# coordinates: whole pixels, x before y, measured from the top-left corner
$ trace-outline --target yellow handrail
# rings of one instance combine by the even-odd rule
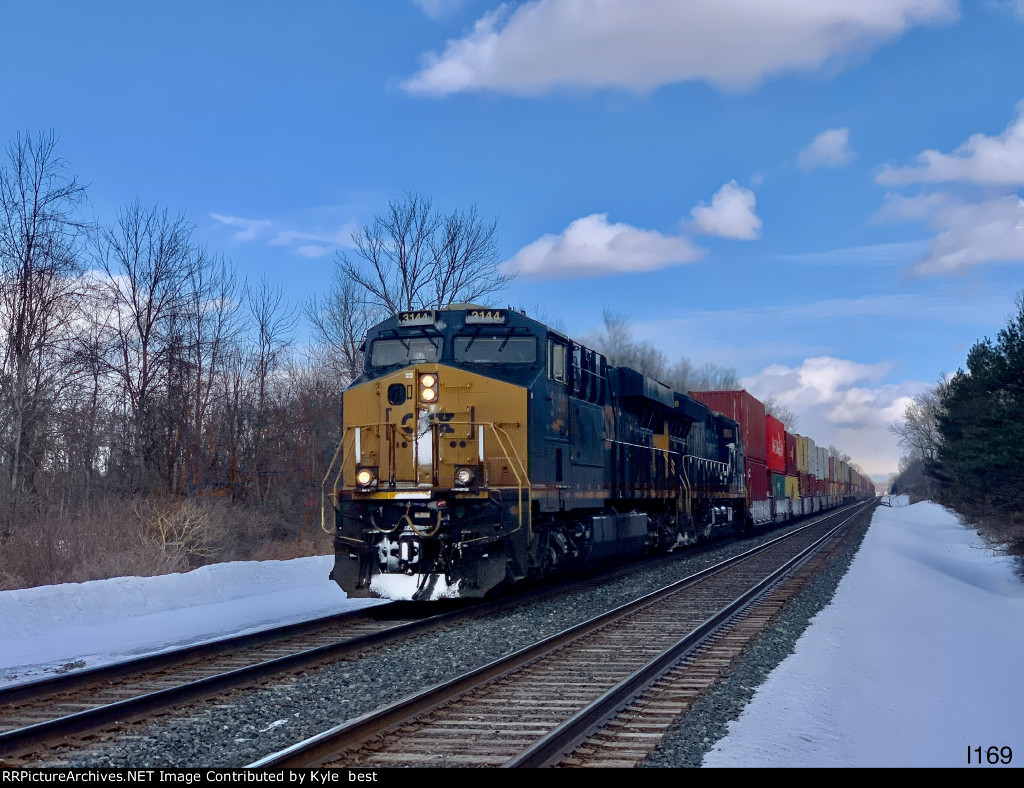
[[[527,527],[529,536],[532,537],[532,490],[525,464],[516,451],[512,437],[501,425],[490,422],[475,424],[479,427],[489,427],[506,459],[512,460],[510,466],[516,479],[519,523],[513,534],[523,527],[523,492],[526,491],[527,507]],[[350,432],[354,434],[354,429],[363,429],[384,427],[388,438],[396,426],[390,423],[375,424],[349,425],[345,429],[326,472],[322,483],[321,500],[321,528],[325,533],[333,534],[326,526],[326,487],[337,463],[337,471],[334,476],[333,489],[337,488],[350,453],[354,447],[355,440],[348,441]],[[386,440],[389,474],[393,476],[394,448],[390,440]],[[434,448],[438,447],[436,431],[440,424],[430,424],[431,438]],[[432,475],[436,477],[437,452],[432,450]],[[473,426],[473,422],[451,422],[451,424],[466,424]],[[502,438],[503,434],[508,440],[508,446]],[[338,462],[339,453],[342,457],[340,464]]]

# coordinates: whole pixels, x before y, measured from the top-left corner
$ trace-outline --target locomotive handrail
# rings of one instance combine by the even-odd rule
[[[476,425],[489,427],[507,459],[512,460],[510,466],[516,479],[518,499],[518,515],[519,525],[511,534],[523,529],[523,494],[525,489],[527,500],[527,532],[532,538],[532,492],[527,472],[522,459],[516,451],[511,435],[499,425],[492,422],[484,422]],[[334,477],[333,488],[336,489],[351,451],[355,444],[354,437],[347,449],[344,448],[350,432],[358,429],[370,427],[383,427],[389,431],[396,426],[389,423],[349,425],[345,429],[323,479],[321,494],[321,528],[325,533],[333,534],[326,526],[326,486],[331,477],[340,453],[342,458]],[[393,453],[390,441],[385,441],[388,445],[389,470],[393,462]],[[435,438],[438,425],[430,424],[431,440],[436,444]],[[432,467],[437,461],[437,451],[432,451]],[[502,433],[508,440],[508,446],[501,438]]]
[[[510,464],[517,481],[518,507],[518,514],[519,524],[515,532],[522,529],[523,510],[522,501],[524,486],[526,491],[528,507],[527,520],[527,529],[528,537],[532,539],[532,486],[529,480],[527,470],[521,459],[516,452],[510,435],[493,422],[487,422],[486,426],[490,427],[501,449],[510,460],[510,452],[522,470],[525,478],[525,485],[514,464]],[[499,435],[499,431],[505,434],[509,439],[509,444],[511,448],[507,448]]]
[[[339,455],[342,451],[346,437],[352,426],[344,428],[342,436],[331,460],[322,483],[321,498],[321,528],[325,533],[332,534],[326,527],[325,521],[326,515],[326,486]],[[347,453],[342,457],[342,462],[338,469],[338,473],[335,479],[334,487],[336,487],[347,457]]]

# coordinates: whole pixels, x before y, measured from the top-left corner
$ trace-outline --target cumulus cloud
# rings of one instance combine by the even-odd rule
[[[876,177],[879,183],[895,185],[946,182],[945,190],[911,196],[888,194],[878,215],[880,219],[920,222],[938,232],[910,271],[917,276],[960,274],[979,264],[994,262],[1024,262],[1024,199],[1011,189],[1024,185],[1024,104],[1023,100],[1017,104],[1017,117],[997,136],[975,133],[950,154],[928,149],[918,155],[916,166],[897,168],[887,167]]]
[[[640,229],[625,223],[609,223],[607,212],[576,219],[559,235],[547,234],[522,249],[502,266],[505,273],[516,273],[533,278],[582,278],[613,274],[646,272],[698,260],[704,251],[693,246],[687,237],[662,234],[656,231]]]
[[[751,240],[759,238],[762,224],[761,220],[754,212],[756,197],[752,191],[738,185],[736,181],[732,180],[721,187],[713,196],[711,206],[703,202],[691,210],[694,229],[699,233],[734,239]]]
[[[972,135],[951,154],[945,154],[933,149],[925,150],[916,157],[917,165],[899,168],[885,167],[877,177],[879,183],[893,185],[927,182],[944,182],[959,181],[993,185],[1012,186],[1024,185],[1024,100],[1017,104],[1017,116],[1000,135],[994,137],[979,133]]]
[[[681,81],[700,80],[731,90],[751,88],[768,77],[787,72],[812,72],[862,54],[918,25],[954,21],[958,15],[957,0],[792,0],[771,4],[760,0],[720,0],[705,2],[670,0],[605,0],[589,3],[572,0],[535,0],[514,6],[507,3],[480,19],[465,37],[448,41],[443,52],[424,55],[422,69],[403,85],[409,92],[439,95],[484,90],[521,94],[536,94],[555,87],[614,88],[642,91]]]
[[[927,387],[913,380],[891,385],[881,382],[892,370],[891,363],[864,364],[828,356],[807,358],[798,366],[771,365],[758,374],[742,380],[744,386],[762,396],[774,395],[783,404],[800,414],[799,432],[812,438],[820,445],[835,445],[849,455],[869,473],[884,474],[894,470],[901,452],[894,437],[887,430],[888,425],[901,417],[911,399]]]
[[[233,233],[232,238],[238,242],[245,242],[254,240],[262,233],[270,228],[272,224],[270,220],[255,220],[210,213],[211,218],[220,223],[237,229],[237,232]]]
[[[855,154],[848,147],[849,132],[847,128],[827,130],[818,135],[799,155],[798,164],[801,169],[808,171],[818,166],[827,167],[839,167],[848,164],[855,158]]]
[[[960,202],[945,194],[931,194],[912,197],[889,195],[879,217],[901,220],[921,220],[939,232],[912,268],[913,275],[959,274],[981,263],[1024,261],[1024,201],[1016,194],[975,203]]]

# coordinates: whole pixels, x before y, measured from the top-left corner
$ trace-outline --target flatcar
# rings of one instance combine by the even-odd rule
[[[334,512],[335,561],[331,576],[350,597],[406,595],[418,599],[482,597],[526,579],[672,549],[750,527],[796,511],[780,502],[761,506],[745,460],[744,425],[736,416],[669,387],[628,367],[612,367],[604,356],[516,310],[466,304],[398,313],[368,331],[364,345],[365,371],[343,394],[343,433],[324,482],[324,500]],[[751,466],[762,475],[763,462]]]

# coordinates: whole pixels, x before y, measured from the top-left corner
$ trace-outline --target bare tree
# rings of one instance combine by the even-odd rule
[[[313,331],[313,338],[337,376],[337,385],[344,386],[360,375],[363,368],[363,354],[360,349],[366,332],[382,315],[382,311],[365,305],[360,286],[346,275],[337,262],[336,277],[326,295],[315,295],[307,302],[304,311]]]
[[[711,362],[706,362],[703,366],[694,372],[694,378],[688,383],[687,390],[700,391],[717,391],[736,390],[740,389],[741,385],[734,368],[722,367]]]
[[[7,146],[7,159],[0,168],[0,306],[2,353],[0,360],[0,434],[8,465],[10,490],[24,489],[27,451],[37,433],[43,404],[63,378],[54,367],[55,354],[71,337],[67,330],[78,295],[76,278],[80,272],[78,237],[85,226],[76,213],[85,198],[85,189],[67,170],[67,163],[56,154],[57,139],[52,131],[32,137],[26,133]]]
[[[900,446],[909,456],[923,460],[930,460],[935,458],[941,443],[941,434],[939,428],[939,419],[942,413],[942,400],[944,392],[948,389],[948,382],[944,375],[936,385],[914,398],[906,407],[903,419],[889,425],[889,431],[896,435]]]
[[[195,490],[202,487],[204,466],[202,446],[204,427],[208,422],[213,386],[224,362],[227,350],[238,338],[242,328],[240,317],[240,290],[234,268],[223,258],[209,256],[200,251],[187,295],[185,306],[185,317],[188,327],[188,366],[191,376],[188,428],[188,456],[182,467],[183,473],[190,470],[189,482]],[[211,434],[208,439],[211,444],[216,440]]]
[[[798,417],[794,411],[780,401],[777,395],[772,394],[762,398],[766,413],[773,416],[784,424],[787,430],[791,432],[794,431],[798,422]]]
[[[441,308],[455,302],[475,300],[504,288],[513,277],[500,273],[496,234],[497,220],[487,222],[480,218],[475,207],[443,216],[435,209],[429,199],[411,191],[402,199],[391,200],[386,214],[376,216],[372,223],[352,235],[358,260],[342,252],[339,256],[339,273],[359,286],[367,306],[382,308],[391,313],[417,308]]]
[[[97,249],[97,262],[106,275],[104,283],[106,298],[100,319],[104,321],[109,343],[108,366],[120,384],[128,419],[126,440],[123,448],[125,464],[135,467],[131,486],[136,490],[148,488],[154,481],[158,465],[157,444],[159,397],[166,389],[175,359],[181,353],[184,316],[189,299],[189,284],[194,281],[199,256],[191,241],[191,227],[182,214],[173,218],[165,208],[145,209],[137,201],[119,212],[115,226],[102,230]]]
[[[268,457],[266,451],[270,421],[268,410],[268,386],[272,374],[276,372],[283,360],[283,355],[294,340],[293,332],[298,318],[296,311],[285,303],[282,287],[271,285],[264,276],[247,297],[255,345],[253,352],[253,370],[256,388],[252,467],[261,496],[265,499],[269,493]]]

